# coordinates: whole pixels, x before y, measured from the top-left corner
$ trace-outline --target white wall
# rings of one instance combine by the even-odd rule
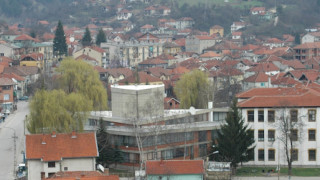
[[[75,159],[64,159],[61,164],[61,168],[63,172],[64,170],[65,169],[63,168],[68,167],[68,170],[66,171],[94,171],[95,169],[95,158],[79,158]]]
[[[278,154],[280,151],[280,161],[281,165],[287,165],[285,153],[282,142],[280,142],[278,138],[280,135],[279,125],[277,119],[280,115],[284,111],[280,109],[268,108],[257,108],[247,109],[241,109],[245,122],[249,124],[249,128],[254,130],[255,144],[255,160],[247,162],[246,164],[251,165],[271,165],[276,166],[278,163]],[[305,125],[301,126],[301,131],[297,133],[302,135],[298,137],[298,141],[294,142],[296,150],[298,148],[298,161],[294,161],[292,165],[302,165],[309,166],[320,165],[320,123],[318,122],[320,119],[320,107],[314,108],[292,108],[298,110],[298,120],[303,122]],[[308,122],[308,109],[316,109],[316,122]],[[316,129],[316,141],[308,141],[308,129]],[[316,161],[309,161],[308,156],[308,149],[316,149]],[[268,110],[275,110],[275,123],[268,122]],[[247,110],[254,110],[254,122],[247,122]],[[275,149],[275,161],[269,161],[268,159],[268,149]],[[273,129],[275,130],[275,141],[268,141],[268,131]],[[264,149],[265,161],[258,161],[258,149]],[[264,122],[258,122],[258,110],[264,110]],[[258,130],[264,129],[264,141],[258,141]],[[289,113],[290,111],[290,107],[286,112]]]

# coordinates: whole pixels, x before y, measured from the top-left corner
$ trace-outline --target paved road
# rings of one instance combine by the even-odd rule
[[[17,104],[18,109],[7,117],[5,121],[0,123],[0,180],[10,180],[14,179],[13,173],[14,171],[14,140],[13,135],[16,134],[16,159],[17,165],[23,161],[23,156],[20,152],[24,151],[25,145],[24,140],[25,142],[24,129],[24,121],[25,117],[29,112],[28,102],[21,101]]]

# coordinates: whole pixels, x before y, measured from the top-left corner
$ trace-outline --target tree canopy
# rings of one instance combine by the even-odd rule
[[[82,45],[85,46],[90,46],[91,44],[91,42],[92,40],[90,31],[88,27],[87,26],[84,34],[84,35],[82,39]]]
[[[210,88],[207,74],[199,70],[194,70],[180,77],[182,78],[177,82],[175,88],[174,86],[174,91],[181,103],[180,102],[180,107],[183,108],[188,108],[192,106],[196,108],[206,108],[209,100],[211,96],[210,97],[209,88]]]
[[[219,159],[225,161],[229,161],[234,170],[240,162],[247,162],[252,158],[252,154],[254,149],[253,143],[255,142],[253,137],[253,133],[249,130],[248,125],[246,125],[241,115],[237,106],[237,101],[236,97],[233,101],[229,111],[225,120],[227,122],[221,126],[221,130],[218,132],[218,136],[216,140],[215,148],[214,149],[219,151]]]
[[[30,114],[28,123],[27,127],[30,133],[42,133],[55,131],[60,132],[71,132],[72,130],[83,131],[83,122],[86,120],[87,116],[86,112],[88,112],[92,106],[90,101],[80,94],[73,93],[67,94],[61,90],[55,90],[49,91],[43,90],[39,90],[32,99],[30,106]]]
[[[53,42],[53,49],[54,53],[58,53],[58,55],[67,55],[67,47],[65,34],[63,28],[63,26],[60,20],[59,21],[56,29],[55,36]]]
[[[106,36],[103,30],[101,29],[100,29],[97,35],[96,40],[96,45],[101,46],[99,45],[103,42],[106,42]]]
[[[73,92],[75,93],[79,93],[83,95],[88,99],[90,99],[93,103],[93,110],[107,110],[107,92],[99,78],[98,72],[94,70],[92,66],[87,63],[83,61],[76,61],[70,58],[65,58],[62,62],[57,70],[62,75],[58,79],[59,83],[59,87],[64,90],[68,94]]]
[[[37,91],[32,99],[30,103],[30,114],[27,127],[31,133],[41,133],[50,132],[54,130],[58,132],[69,132],[73,130],[82,131],[84,122],[87,118],[90,111],[95,110],[107,110],[107,92],[100,80],[98,73],[94,70],[92,66],[83,61],[76,61],[73,59],[64,59],[57,70],[60,74],[57,79],[58,79],[59,88],[55,90],[47,91],[43,89]]]

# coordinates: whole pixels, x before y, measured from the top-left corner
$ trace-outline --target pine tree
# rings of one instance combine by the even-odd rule
[[[99,45],[103,42],[106,42],[106,36],[103,30],[101,29],[100,29],[97,35],[96,40],[96,45],[101,46]]]
[[[89,28],[87,27],[84,35],[82,39],[82,45],[85,46],[90,46],[91,45],[92,37],[91,39],[91,34]]]
[[[218,155],[218,159],[231,162],[231,164],[234,174],[239,162],[240,163],[249,161],[252,156],[254,140],[252,132],[248,130],[248,125],[246,125],[243,119],[237,106],[237,99],[235,98],[232,103],[229,111],[226,118],[226,124],[222,125],[221,129],[218,133],[218,138],[217,136],[215,147],[214,149],[219,151]]]
[[[63,26],[60,20],[59,21],[56,29],[55,36],[53,43],[53,49],[54,53],[56,53],[61,56],[62,55],[67,55],[67,47],[65,34],[63,28]]]
[[[114,149],[113,149],[109,140],[109,134],[107,133],[103,123],[103,121],[101,118],[99,121],[99,128],[97,131],[97,140],[99,152],[99,156],[97,159],[97,163],[102,164],[103,164],[104,167],[108,167],[113,161],[114,157]]]

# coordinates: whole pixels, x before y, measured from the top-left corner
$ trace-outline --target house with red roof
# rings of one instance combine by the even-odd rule
[[[146,164],[146,172],[147,180],[160,179],[186,179],[199,180],[203,180],[204,178],[205,171],[204,166],[204,161],[202,160],[156,160],[152,161],[147,161]]]
[[[218,54],[212,51],[207,51],[209,52],[205,52],[205,53],[200,55],[200,59],[204,61],[211,60],[221,60],[222,56],[221,58],[221,54]]]
[[[282,47],[284,46],[284,42],[281,40],[277,38],[268,38],[263,44],[263,46],[266,46],[270,48],[271,49],[275,48],[276,47]]]
[[[163,84],[162,80],[160,78],[156,77],[150,75],[145,72],[140,72],[136,73],[136,72],[130,76],[123,79],[117,82],[121,85],[136,85],[134,84],[141,85],[159,85]]]
[[[179,109],[180,101],[177,100],[177,99],[170,97],[165,97],[164,100],[164,109]]]
[[[302,44],[298,45],[293,48],[295,52],[294,57],[295,58],[299,60],[303,60],[308,59],[314,57],[319,57],[320,55],[320,42],[309,42]]]
[[[166,68],[168,66],[168,62],[165,61],[157,58],[151,58],[153,59],[148,59],[144,61],[139,63],[138,65],[139,69],[146,69],[152,67],[159,67]]]
[[[110,175],[96,171],[60,171],[53,175],[53,176],[45,178],[44,180],[52,180],[50,179],[57,180],[119,180],[119,176],[117,175]]]
[[[73,58],[76,59],[81,59],[85,61],[94,66],[99,65],[97,66],[105,67],[106,65],[106,51],[103,49],[99,47],[95,46],[88,46],[79,50],[73,54]]]
[[[25,146],[26,144],[26,157],[28,169],[28,179],[39,180],[43,180],[41,179],[53,176],[58,172],[65,171],[95,171],[96,157],[100,156],[99,155],[97,144],[96,136],[94,132],[86,133],[77,133],[73,131],[72,133],[66,133],[60,134],[53,132],[50,134],[34,134],[26,135]]]
[[[244,88],[242,89],[247,90],[253,88],[267,88],[271,87],[271,77],[266,74],[263,72],[257,72],[257,73],[243,80],[244,82]]]
[[[204,35],[192,35],[187,37],[185,43],[187,53],[188,52],[194,52],[200,54],[202,54],[204,49],[208,49],[207,48],[212,46],[215,45],[216,41],[213,37]]]
[[[117,13],[117,19],[120,20],[127,20],[132,17],[133,13],[130,11],[126,9],[121,9],[123,10],[119,10],[121,11]]]
[[[5,77],[0,77],[0,100],[1,110],[2,114],[5,110],[9,110],[11,112],[13,109],[14,111],[14,106],[16,98],[15,94],[14,93],[14,86],[17,84],[11,78]]]
[[[253,159],[246,163],[246,165],[256,166],[263,165],[275,166],[280,163],[283,164],[287,164],[285,152],[291,152],[291,156],[293,160],[292,165],[295,166],[304,166],[306,167],[315,165],[320,162],[319,153],[317,150],[317,143],[320,142],[319,134],[317,133],[320,127],[316,124],[319,119],[318,112],[320,109],[320,89],[313,86],[301,85],[296,85],[295,87],[287,88],[256,88],[237,94],[239,100],[238,105],[245,122],[250,128],[254,136],[255,142],[255,146],[253,154]],[[282,134],[283,122],[289,122],[289,129],[290,135],[288,136]],[[287,142],[292,142],[288,147],[284,147],[283,141],[281,141],[286,138],[291,139]]]
[[[253,7],[250,9],[250,13],[253,15],[257,15],[266,13],[265,7]]]

